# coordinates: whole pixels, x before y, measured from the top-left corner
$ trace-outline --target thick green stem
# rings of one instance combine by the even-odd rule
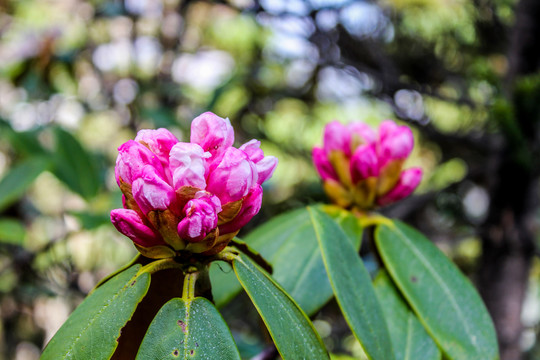
[[[199,276],[199,272],[187,272],[189,273],[185,274],[183,286],[182,299],[186,300],[190,300],[194,298],[195,298],[195,288],[198,276]]]

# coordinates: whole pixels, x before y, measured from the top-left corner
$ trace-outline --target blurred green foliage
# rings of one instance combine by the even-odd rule
[[[265,187],[264,207],[243,233],[272,216],[299,205],[325,200],[310,159],[311,146],[321,143],[322,126],[333,119],[344,121],[361,120],[373,125],[386,118],[398,118],[411,124],[418,142],[409,165],[421,165],[427,173],[416,198],[389,210],[418,223],[425,234],[437,233],[436,240],[470,273],[478,257],[476,227],[485,218],[489,201],[478,175],[484,165],[482,134],[502,132],[519,144],[521,135],[512,122],[515,109],[502,96],[502,78],[508,67],[503,35],[514,20],[515,0],[478,1],[408,0],[356,1],[295,0],[287,1],[228,0],[220,2],[167,0],[61,0],[51,1],[27,0],[0,2],[0,316],[0,359],[38,359],[40,350],[68,315],[100,278],[127,262],[136,253],[130,241],[116,232],[108,220],[109,210],[122,206],[113,171],[118,147],[143,128],[166,127],[181,139],[188,139],[190,120],[206,110],[231,119],[238,144],[257,137],[265,153],[280,158],[278,169]],[[315,319],[326,343],[332,351],[360,356],[357,347],[331,305]],[[265,349],[265,336],[247,325],[258,321],[252,308],[248,321],[229,321],[245,357]],[[524,106],[538,104],[538,76],[521,80],[517,87]],[[231,303],[223,312],[227,315],[246,310]],[[534,335],[540,320],[538,316],[528,325]],[[515,154],[529,161],[531,156],[524,150]],[[479,146],[454,145],[465,139]]]

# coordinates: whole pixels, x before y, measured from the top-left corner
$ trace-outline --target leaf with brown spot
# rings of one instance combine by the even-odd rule
[[[191,300],[186,300],[178,298],[173,299],[163,306],[152,322],[144,338],[135,360],[158,359],[215,359],[240,360],[240,355],[229,329],[220,314],[210,302],[204,298],[198,297]]]

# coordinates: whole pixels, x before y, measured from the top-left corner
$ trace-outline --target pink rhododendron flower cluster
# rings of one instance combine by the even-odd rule
[[[402,199],[411,194],[421,181],[423,171],[418,167],[402,170],[403,164],[412,151],[414,144],[413,134],[407,126],[399,126],[389,119],[381,123],[378,133],[364,123],[352,123],[348,125],[344,125],[336,121],[330,123],[325,127],[323,144],[322,148],[314,147],[312,155],[315,166],[323,180],[325,191],[334,203],[345,208],[356,208],[362,210],[367,210],[377,206],[383,206]]]
[[[187,251],[211,255],[221,251],[246,223],[260,210],[262,199],[262,183],[271,177],[278,160],[272,156],[264,156],[258,140],[252,140],[238,148],[233,147],[234,131],[229,121],[207,112],[194,119],[191,125],[190,143],[181,142],[166,129],[139,131],[136,137],[120,146],[115,170],[116,180],[123,194],[124,209],[116,209],[111,212],[112,223],[123,234],[130,238],[143,255],[153,258],[163,258],[176,256],[178,251]]]

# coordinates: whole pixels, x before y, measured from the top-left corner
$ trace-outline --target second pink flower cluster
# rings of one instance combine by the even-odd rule
[[[201,115],[192,121],[190,143],[181,142],[166,129],[150,130],[141,130],[135,139],[125,143],[120,147],[115,170],[116,180],[123,193],[124,208],[111,211],[111,219],[115,227],[122,233],[132,239],[142,255],[153,258],[173,257],[179,249],[197,253],[213,254],[222,250],[237,233],[260,209],[262,200],[262,183],[270,178],[277,164],[277,158],[264,155],[258,140],[252,140],[238,148],[233,147],[234,131],[229,121],[208,112]]]
[[[411,152],[414,145],[414,139],[411,130],[405,126],[399,126],[389,119],[381,123],[378,134],[366,124],[357,122],[346,126],[336,121],[329,123],[325,128],[322,148],[314,147],[312,154],[314,163],[317,170],[323,179],[325,192],[338,205],[347,208],[356,208],[360,210],[369,210],[376,206],[383,206],[402,199],[411,194],[421,181],[423,171],[417,167],[402,170],[404,162]]]

